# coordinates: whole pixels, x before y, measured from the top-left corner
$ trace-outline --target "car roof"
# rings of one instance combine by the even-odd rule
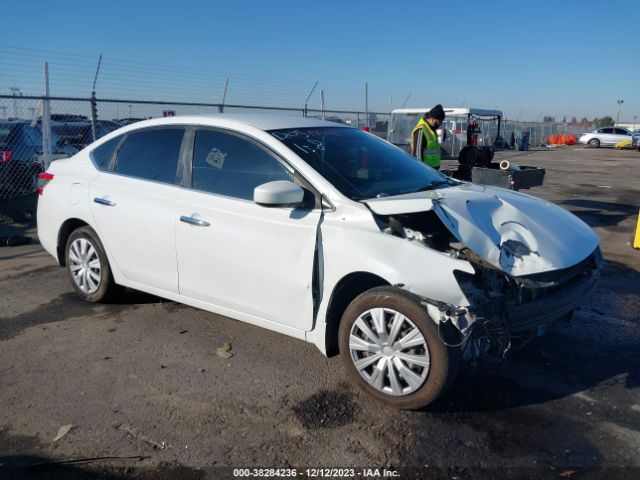
[[[232,124],[241,125],[248,125],[263,130],[272,130],[292,128],[333,127],[352,128],[343,124],[312,118],[298,116],[279,114],[253,113],[221,113],[223,114],[189,115],[180,115],[140,121],[126,126],[127,130],[132,130],[144,127],[165,125],[182,124],[204,124],[219,125],[223,124],[231,126]]]

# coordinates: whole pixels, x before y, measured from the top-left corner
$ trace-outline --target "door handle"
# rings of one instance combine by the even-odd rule
[[[200,219],[190,216],[183,215],[181,216],[180,217],[180,221],[186,223],[197,226],[205,227],[210,226],[210,223],[204,220]]]
[[[115,202],[109,200],[104,198],[96,197],[94,198],[94,202],[99,204],[101,205],[110,206],[114,206],[116,205]]]

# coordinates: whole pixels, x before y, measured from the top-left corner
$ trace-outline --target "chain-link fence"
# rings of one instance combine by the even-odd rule
[[[71,156],[97,139],[120,127],[141,120],[173,115],[227,113],[240,112],[261,112],[320,118],[361,128],[368,126],[374,134],[386,139],[389,117],[388,113],[341,110],[329,110],[241,105],[229,105],[188,102],[158,102],[142,100],[132,100],[0,95],[0,200],[14,198],[33,193],[37,187],[37,175],[45,169],[48,161]],[[509,120],[502,120],[499,140],[507,147],[514,132],[529,132],[529,145],[536,146],[547,145],[550,135],[583,133],[588,128],[561,123],[521,122]],[[448,137],[445,149],[450,148],[452,155],[466,144],[466,118],[460,118]],[[497,122],[487,122],[480,130],[479,145],[493,144],[496,139]],[[45,102],[47,100],[50,114],[49,128],[50,132],[51,160],[45,159],[45,147],[46,139],[43,135],[43,115]]]
[[[240,105],[229,105],[187,102],[158,102],[139,100],[130,100],[0,95],[0,200],[18,197],[35,192],[37,185],[37,175],[45,169],[49,161],[71,156],[99,138],[123,126],[145,119],[176,115],[242,112],[260,112],[320,118],[361,128],[368,126],[373,133],[384,138],[387,131],[388,113],[339,110],[328,110]],[[49,128],[50,160],[45,159],[45,143],[43,117],[45,101],[48,105],[50,114]]]

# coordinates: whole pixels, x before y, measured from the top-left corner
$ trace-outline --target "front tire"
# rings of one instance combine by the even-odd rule
[[[597,148],[600,147],[600,143],[599,139],[595,138],[593,138],[588,141],[588,145],[593,148]]]
[[[86,226],[77,229],[71,233],[67,241],[65,252],[66,265],[74,290],[83,300],[94,303],[105,301],[114,297],[117,291],[117,286],[114,281],[108,260],[103,247],[96,233],[92,228]]]
[[[419,409],[433,402],[445,391],[456,375],[460,361],[460,349],[446,346],[440,338],[437,325],[416,296],[398,288],[390,287],[378,287],[365,292],[352,301],[342,316],[339,332],[339,343],[342,360],[350,376],[356,384],[377,400],[391,407],[402,409]],[[446,335],[449,344],[455,342],[453,332],[447,330]]]

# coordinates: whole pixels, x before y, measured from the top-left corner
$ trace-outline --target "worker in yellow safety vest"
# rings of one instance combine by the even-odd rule
[[[437,132],[439,131],[445,118],[445,114],[442,105],[438,104],[430,110],[424,114],[423,118],[421,118],[411,133],[410,154],[433,168],[440,169],[441,153],[440,145],[441,141]]]

